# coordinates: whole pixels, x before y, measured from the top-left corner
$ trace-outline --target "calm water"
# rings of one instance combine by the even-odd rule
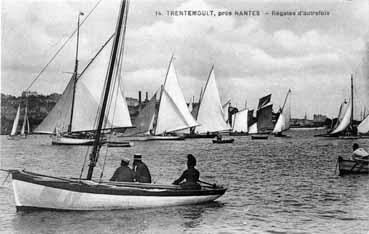
[[[102,151],[100,162],[106,157],[104,178],[108,179],[119,164],[121,157],[132,158],[133,152],[142,153],[145,161],[151,169],[154,183],[171,183],[185,169],[186,153],[193,153],[197,158],[202,180],[224,184],[230,189],[217,202],[201,205],[135,210],[85,212],[48,212],[16,213],[9,178],[0,189],[0,232],[5,233],[189,233],[369,233],[369,175],[339,177],[335,175],[336,159],[338,155],[349,157],[351,150],[352,140],[332,140],[311,137],[316,131],[291,131],[287,133],[294,138],[284,139],[271,137],[265,141],[253,141],[248,137],[237,137],[234,144],[219,145],[210,143],[210,139],[187,140],[182,142],[136,142],[133,148],[116,148]],[[87,147],[50,146],[51,139],[46,136],[31,136],[26,140],[8,141],[5,136],[1,136],[1,168],[16,168],[54,175],[79,177]],[[354,141],[369,149],[369,139]],[[8,173],[0,172],[0,182],[4,181]],[[95,176],[100,176],[100,170],[95,170]]]

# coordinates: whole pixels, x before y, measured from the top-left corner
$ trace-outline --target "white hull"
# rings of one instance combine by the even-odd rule
[[[192,196],[138,196],[101,194],[77,192],[56,188],[46,186],[12,179],[15,201],[17,209],[27,208],[31,208],[61,210],[109,210],[120,209],[147,208],[195,204],[203,203],[213,201],[222,195]]]
[[[59,136],[52,138],[52,144],[55,145],[92,145],[94,141],[94,139],[88,139],[74,138]]]

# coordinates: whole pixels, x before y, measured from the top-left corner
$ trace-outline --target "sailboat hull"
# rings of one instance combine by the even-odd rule
[[[52,145],[93,145],[94,141],[94,139],[89,139],[77,138],[65,137],[61,136],[57,136],[52,138]]]
[[[185,138],[186,137],[178,136],[148,136],[143,139],[146,141],[163,141],[180,140],[184,140]]]
[[[91,181],[68,180],[63,178],[49,177],[36,174],[18,171],[12,171],[12,181],[16,206],[17,210],[32,210],[36,209],[59,210],[105,210],[147,208],[182,205],[198,204],[213,201],[225,193],[226,189],[221,187],[213,188],[203,188],[199,190],[184,190],[177,186],[165,186],[135,183],[122,183],[124,185],[119,185],[120,183],[98,183]]]

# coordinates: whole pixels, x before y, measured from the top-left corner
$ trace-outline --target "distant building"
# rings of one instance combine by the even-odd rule
[[[23,97],[30,96],[38,96],[38,93],[34,91],[23,91],[21,96]]]

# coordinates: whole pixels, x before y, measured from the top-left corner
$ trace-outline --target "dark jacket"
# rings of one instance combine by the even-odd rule
[[[146,183],[151,183],[151,176],[148,168],[146,164],[142,162],[136,162],[134,170],[135,170],[135,178],[137,182]]]
[[[110,180],[111,181],[129,182],[133,182],[135,176],[133,171],[127,166],[119,166],[121,167],[117,168],[112,177]]]
[[[201,187],[197,182],[199,179],[200,174],[198,170],[193,167],[191,167],[186,170],[185,170],[181,176],[181,177],[176,180],[172,183],[177,185],[180,184],[182,188],[189,189],[200,189]],[[181,183],[183,180],[187,180],[185,182]]]

